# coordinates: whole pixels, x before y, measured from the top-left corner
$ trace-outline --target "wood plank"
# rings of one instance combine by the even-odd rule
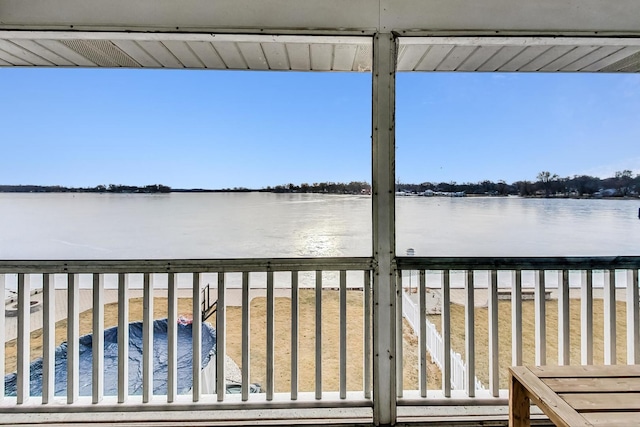
[[[512,371],[510,373],[509,408],[509,426],[514,427],[530,427],[530,405],[531,403],[525,388],[516,377],[515,378]]]
[[[166,48],[170,51],[175,58],[179,60],[182,65],[186,68],[204,68],[205,66],[195,53],[192,51],[187,43],[183,41],[164,41],[163,43]]]
[[[193,52],[199,59],[203,63],[206,68],[211,69],[226,69],[226,66],[210,42],[193,41],[187,43]]]
[[[559,396],[578,412],[607,411],[640,411],[640,392],[631,392],[625,393],[560,393]]]
[[[527,367],[510,367],[509,371],[515,380],[519,381],[527,390],[527,394],[549,418],[553,422],[558,426],[565,426],[570,427],[589,426],[588,422],[564,400],[555,393],[546,385]]]
[[[263,43],[261,44],[265,57],[266,55],[266,60],[269,65],[269,69],[274,70],[291,70],[289,63],[287,52],[284,44],[280,43]]]
[[[510,60],[501,67],[501,71],[510,71],[514,72],[519,70],[533,61],[546,52],[550,48],[547,46],[527,46],[523,51],[516,55]]]
[[[435,71],[454,71],[470,57],[477,48],[476,46],[456,46],[448,55],[438,66]]]
[[[595,412],[593,413],[587,413],[583,414],[584,418],[595,426],[610,426],[614,425],[617,427],[636,427],[638,424],[638,412]]]
[[[496,54],[501,48],[501,46],[480,46],[456,69],[459,71],[475,71]]]
[[[247,64],[249,69],[254,70],[269,70],[269,65],[265,56],[264,52],[260,43],[238,43],[237,46],[241,53]]]
[[[619,377],[600,377],[590,378],[546,378],[541,380],[556,393],[566,393],[571,392],[575,393],[584,392],[640,392],[640,377],[631,377],[633,378]]]
[[[352,71],[354,63],[357,49],[357,45],[336,45],[334,49],[334,58],[333,71]]]
[[[310,71],[311,67],[311,63],[310,48],[309,44],[305,44],[289,43],[286,47],[291,69],[297,71]]]
[[[419,64],[416,67],[416,71],[435,71],[439,65],[443,62],[452,50],[453,50],[454,46],[444,45],[432,45],[426,53]]]
[[[398,68],[398,71],[413,71],[422,60],[428,48],[428,45],[405,45],[399,56],[397,68]]]
[[[538,366],[529,368],[535,375],[541,378],[550,378],[555,377],[559,378],[582,377],[631,377],[640,376],[640,365],[596,365],[582,366],[577,365],[573,366]]]

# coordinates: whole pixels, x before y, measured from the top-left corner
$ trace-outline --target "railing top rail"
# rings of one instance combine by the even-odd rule
[[[247,258],[225,259],[166,259],[144,260],[20,260],[0,260],[0,273],[23,273],[27,274],[48,273],[77,273],[81,274],[100,273],[170,273],[217,272],[313,271],[318,270],[329,271],[352,270],[370,270],[374,268],[375,261],[369,257],[325,257],[321,258]]]
[[[619,269],[640,268],[640,256],[595,256],[593,257],[400,257],[396,258],[397,267],[402,270],[418,270],[422,269],[429,270],[552,270],[559,270],[563,269],[572,270]]]

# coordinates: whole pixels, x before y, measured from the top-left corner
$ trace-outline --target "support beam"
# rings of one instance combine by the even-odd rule
[[[246,32],[266,34],[288,33],[357,35],[374,33],[427,34],[439,33],[532,34],[564,35],[571,34],[592,35],[630,33],[638,33],[637,17],[640,13],[640,4],[635,0],[536,0],[478,0],[472,1],[432,0],[237,0],[182,0],[178,3],[174,0],[0,0],[0,29],[30,30],[167,31],[214,33]]]
[[[393,425],[396,420],[396,335],[395,331],[396,315],[395,307],[396,297],[396,286],[394,274],[395,242],[395,122],[395,97],[396,41],[392,34],[375,34],[373,46],[372,132],[373,253],[376,265],[373,283],[373,296],[374,404],[374,425]]]

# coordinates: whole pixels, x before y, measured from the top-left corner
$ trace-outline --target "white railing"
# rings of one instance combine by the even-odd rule
[[[418,354],[420,365],[418,392],[421,398],[434,397],[427,393],[426,354],[430,353],[443,374],[441,397],[451,397],[451,388],[458,388],[462,379],[465,397],[474,399],[482,384],[488,384],[487,396],[503,401],[506,394],[506,370],[509,365],[533,364],[640,364],[639,257],[546,258],[439,258],[398,257],[396,261],[400,288],[408,285],[402,278],[402,272],[419,272],[419,283],[412,286],[418,289],[419,301],[417,305],[403,291],[398,303],[402,305],[403,312],[419,337]],[[441,333],[426,319],[427,309],[426,299],[427,289],[440,294],[440,309]],[[617,339],[618,320],[621,316],[626,317],[626,338],[623,342]],[[414,403],[412,390],[405,390],[405,396],[398,401],[402,405]],[[557,328],[557,337],[547,335],[548,327]],[[432,399],[430,404],[448,404],[446,399]],[[526,295],[533,294],[533,301],[523,301],[523,287]],[[463,355],[462,360],[456,358],[455,344]],[[557,361],[547,355],[552,351],[557,352]],[[511,300],[498,303],[499,295]],[[597,305],[599,315],[593,315]],[[626,359],[620,352],[626,349]],[[479,316],[487,318],[478,323]]]
[[[0,346],[0,372],[3,377],[15,371],[15,393],[9,393],[3,381],[0,391],[0,413],[46,412],[54,402],[56,412],[108,411],[171,410],[252,408],[329,407],[371,407],[371,274],[373,262],[370,258],[325,258],[317,259],[174,260],[140,261],[0,261],[0,298],[6,301],[7,293],[17,294],[17,318],[0,330],[2,342],[15,340],[10,345],[17,364],[7,372],[5,345]],[[211,319],[215,329],[215,354],[204,376],[201,357],[194,357],[190,372],[178,371],[182,353],[206,355],[203,346],[202,290],[208,283],[217,303],[216,311]],[[158,297],[166,301],[166,378],[154,374],[154,346],[158,346],[154,310]],[[322,301],[337,305],[330,319],[335,328],[337,385],[328,385],[324,347],[332,336],[322,337],[329,320]],[[30,385],[32,354],[31,331],[42,328],[42,357],[41,393],[35,397]],[[238,361],[240,391],[238,395],[228,393],[229,345],[232,339],[240,342],[241,356]],[[250,341],[255,333],[266,335],[265,348],[257,352],[264,355],[264,377],[257,389],[250,367],[254,366],[255,348]],[[80,313],[90,309],[91,336],[89,366],[81,355]],[[105,306],[109,301],[117,304],[117,341],[105,344]],[[60,363],[61,346],[56,350],[56,327],[66,318],[66,357],[64,383],[60,384],[61,372],[56,372],[56,358]],[[130,314],[133,295],[142,298],[141,338],[132,345]],[[177,341],[184,311],[178,304],[182,298],[192,299],[187,315],[191,330],[190,345],[186,348]],[[363,354],[357,363],[361,370],[357,377],[362,379],[359,387],[346,379],[355,373],[347,370],[347,362],[354,357],[347,346],[355,343]],[[313,312],[315,334],[313,348],[301,348],[303,321]],[[286,307],[289,319],[280,331],[275,329],[276,295],[288,297],[288,305],[277,304],[280,310]],[[314,371],[312,389],[300,389],[300,377],[309,371],[301,356],[309,356]],[[276,337],[285,336],[290,355],[286,363],[275,359]],[[257,295],[265,298],[265,318],[257,321],[252,316],[252,298]],[[118,355],[107,361],[115,364],[116,378],[105,378],[105,354],[114,344]],[[30,313],[32,289],[41,289],[42,311]],[[289,385],[287,390],[276,389],[276,369]],[[140,375],[139,395],[133,395],[130,376]],[[356,325],[362,328],[360,342],[347,338]],[[139,367],[131,362],[131,349],[140,350]],[[166,393],[153,392],[158,380],[166,381]],[[238,324],[227,323],[230,309],[237,313]],[[112,396],[105,392],[106,381],[117,384]],[[187,376],[191,385],[187,393],[179,387]],[[0,304],[0,316],[5,317],[5,304]],[[118,342],[130,342],[129,346],[117,346]],[[238,333],[231,337],[231,327]]]
[[[5,318],[5,304],[0,305],[6,328],[0,330],[0,338],[13,346],[0,346],[0,370],[3,375],[16,372],[15,395],[9,396],[3,384],[0,393],[0,412],[29,416],[37,413],[79,415],[100,411],[107,413],[265,408],[371,408],[373,403],[372,350],[372,275],[377,271],[372,258],[324,258],[314,259],[175,260],[169,261],[0,261],[0,299],[16,293],[17,318]],[[434,405],[506,404],[501,375],[508,365],[553,363],[547,352],[558,351],[557,363],[640,363],[640,316],[638,292],[639,257],[597,258],[436,258],[397,257],[397,271],[418,271],[418,307],[402,292],[398,292],[397,309],[403,308],[419,336],[419,387],[415,390],[398,389],[397,404],[403,406],[416,404],[427,409]],[[116,393],[105,393],[105,320],[110,301],[116,304],[118,342],[128,342],[132,298],[139,298],[142,307],[139,367],[132,368],[128,346],[120,346],[110,363],[117,371]],[[215,372],[213,395],[206,384],[212,382],[213,373],[202,378],[201,358],[195,357],[188,376],[192,382],[186,393],[179,385],[186,375],[178,369],[180,355],[185,345],[190,354],[202,354],[201,291],[208,283],[218,307],[211,319],[216,331],[216,356],[208,370]],[[154,392],[154,307],[158,293],[167,301],[167,351],[166,392]],[[32,351],[30,332],[42,329],[42,379],[42,396],[34,396],[30,386]],[[63,396],[56,389],[59,373],[56,369],[56,325],[66,318],[67,362]],[[184,297],[191,299],[192,339],[188,345],[177,342],[180,315],[186,311],[177,304]],[[239,394],[228,394],[227,357],[231,350],[231,339],[236,337]],[[427,288],[440,293],[440,329],[427,322]],[[94,338],[90,365],[81,364],[80,330],[87,327],[87,320]],[[427,392],[427,359],[429,352],[442,371],[442,385]],[[276,358],[277,337],[284,332],[273,322],[285,310],[288,356]],[[337,368],[336,384],[330,386],[325,351],[328,338],[338,341],[331,359]],[[255,375],[251,368],[259,355],[264,354],[260,393],[252,393]],[[358,345],[363,349],[354,368],[348,365],[355,358],[348,347],[354,340],[349,334],[362,327]],[[626,339],[621,347],[617,338],[620,303],[626,320]],[[133,395],[129,387],[130,368],[141,376],[140,395]],[[258,294],[265,299],[261,319],[253,318],[252,298]],[[547,336],[547,327],[553,327],[549,310],[557,310],[558,340]],[[511,306],[497,305],[502,288],[510,290]],[[302,345],[304,318],[314,325],[307,333],[314,341]],[[523,287],[533,289],[534,302],[523,302]],[[378,328],[402,328],[401,311],[396,324],[379,323]],[[299,386],[302,375],[311,375],[311,385],[303,389]],[[252,339],[257,331],[264,339],[258,352]],[[31,314],[31,299],[38,299],[42,309]],[[14,356],[16,364],[6,373],[5,361]],[[593,315],[595,305],[603,307],[602,320]],[[506,313],[511,327],[499,326],[499,321]],[[284,373],[289,382],[284,391],[278,379]],[[571,328],[579,311],[580,333]],[[525,346],[523,336],[530,332],[533,344]],[[361,383],[356,387],[349,385],[356,372]],[[396,378],[401,384],[402,364],[397,364]],[[354,297],[360,301],[355,310],[349,303]],[[595,340],[596,330],[604,330],[602,339]],[[330,302],[338,304],[335,311],[329,312]],[[489,387],[483,391],[476,377]],[[80,391],[90,383],[89,395]],[[291,299],[283,305],[282,294]],[[395,350],[402,361],[402,349]],[[476,328],[487,326],[481,334]],[[573,304],[579,295],[580,306]]]
[[[421,337],[421,326],[423,323],[426,327],[426,351],[430,354],[433,361],[442,371],[444,367],[443,361],[445,356],[444,349],[444,342],[442,337],[434,324],[430,322],[428,318],[420,319],[420,307],[414,303],[409,295],[403,290],[403,301],[402,308],[404,317],[413,329],[415,335]],[[453,350],[449,351],[451,371],[451,389],[464,390],[466,374],[466,367],[461,355]],[[476,389],[483,389],[485,388],[481,381],[476,377],[475,379]]]

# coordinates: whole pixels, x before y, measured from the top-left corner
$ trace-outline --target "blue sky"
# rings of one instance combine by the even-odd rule
[[[130,70],[20,69],[0,69],[0,184],[22,184],[88,186],[113,183],[139,185],[162,183],[177,188],[259,188],[278,184],[329,181],[370,180],[371,75],[367,73],[326,73]],[[640,174],[640,75],[553,74],[403,73],[397,77],[397,178],[403,182],[458,182],[535,180],[537,173],[544,169],[560,175],[588,174],[605,177],[625,168]]]

